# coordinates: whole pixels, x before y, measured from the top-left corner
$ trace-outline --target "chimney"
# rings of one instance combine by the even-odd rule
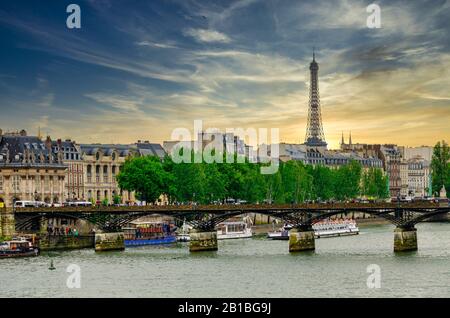
[[[45,145],[47,149],[51,150],[52,142],[50,136],[47,136],[45,141]]]

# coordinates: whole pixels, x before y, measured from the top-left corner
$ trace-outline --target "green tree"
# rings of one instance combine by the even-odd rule
[[[370,197],[379,198],[385,198],[389,197],[389,192],[386,186],[387,182],[387,176],[383,175],[382,169],[377,168],[371,168],[363,173],[362,180],[362,186],[361,190],[362,194]]]
[[[130,191],[135,191],[139,198],[146,201],[147,203],[156,201],[165,190],[167,174],[163,167],[162,163],[158,157],[154,156],[145,156],[141,157],[128,158],[117,176],[117,180],[120,188]]]
[[[336,181],[336,171],[322,165],[318,165],[316,166],[309,166],[309,172],[312,177],[312,185],[313,183],[312,189],[311,198],[315,200],[328,200],[336,197],[336,194],[334,190],[334,186]]]
[[[298,161],[289,161],[279,166],[280,170],[282,182],[282,186],[283,200],[286,203],[297,203],[304,202],[308,195],[311,190],[313,178],[309,175],[302,162]]]
[[[450,195],[450,169],[449,165],[450,157],[450,152],[448,144],[444,141],[437,143],[434,147],[431,165],[432,173],[432,190],[435,195],[438,195],[441,188],[444,184],[447,190],[447,195]]]
[[[121,202],[121,198],[122,200],[121,196],[116,194],[116,195],[113,196],[113,203],[116,204],[120,204]]]
[[[345,165],[334,171],[335,177],[335,195],[338,200],[344,200],[348,199],[355,198],[360,194],[361,176],[362,172],[362,167],[360,163],[354,160],[352,160],[349,164]]]

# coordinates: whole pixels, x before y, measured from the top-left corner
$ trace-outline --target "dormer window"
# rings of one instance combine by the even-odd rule
[[[113,161],[116,159],[116,153],[114,152],[113,151],[111,156]]]
[[[97,152],[96,155],[96,160],[98,161],[100,158],[100,152]]]

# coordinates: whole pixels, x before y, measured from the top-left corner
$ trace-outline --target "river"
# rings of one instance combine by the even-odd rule
[[[187,243],[180,243],[170,246],[153,246],[130,248],[120,252],[96,253],[90,249],[42,253],[38,258],[0,259],[0,297],[221,297],[418,297],[450,297],[450,223],[422,223],[417,225],[419,251],[399,254],[393,253],[393,225],[370,226],[361,228],[360,236],[316,239],[316,252],[293,254],[288,253],[288,241],[269,241],[262,236],[249,239],[219,241],[219,252],[189,253]],[[367,288],[368,275],[367,266],[374,263],[380,267],[380,288]],[[68,288],[66,283],[70,274],[66,270],[70,264],[79,265],[81,288]],[[48,270],[51,260],[57,269]]]

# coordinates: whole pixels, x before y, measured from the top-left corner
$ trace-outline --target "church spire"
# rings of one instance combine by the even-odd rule
[[[342,145],[344,145],[345,144],[343,131],[342,130],[341,144]]]
[[[349,139],[349,145],[352,145],[352,141],[351,132],[350,130]]]

